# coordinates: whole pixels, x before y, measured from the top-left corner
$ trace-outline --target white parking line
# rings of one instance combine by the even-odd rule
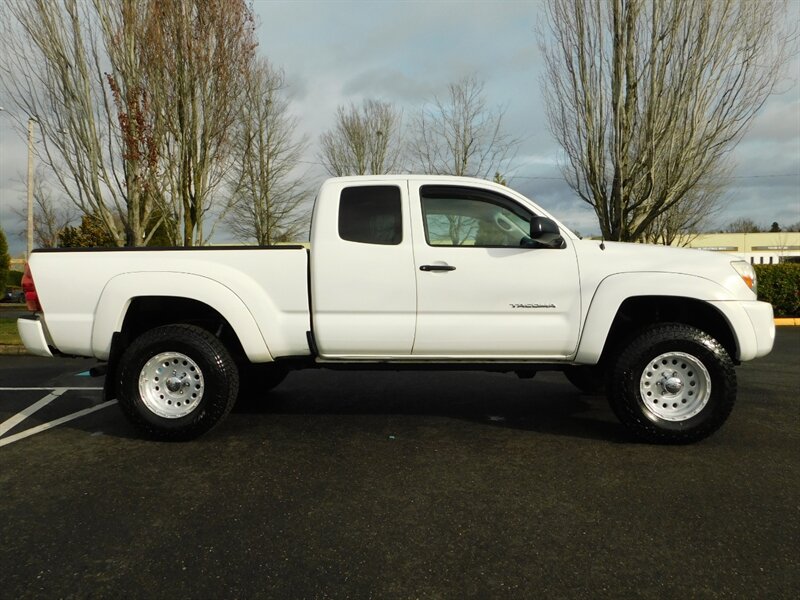
[[[118,400],[111,400],[90,408],[88,408],[66,416],[7,437],[0,440],[0,447],[4,446],[41,432],[55,427],[61,424],[80,417],[110,406],[116,404]]]
[[[0,387],[0,391],[39,391],[59,389],[68,390],[102,390],[102,387],[66,387],[62,388],[46,387]]]
[[[27,418],[69,390],[92,390],[96,391],[104,389],[99,387],[59,387],[57,388],[0,388],[0,391],[17,391],[52,390],[50,394],[42,398],[0,424],[0,437],[5,434]],[[52,428],[69,421],[86,415],[117,403],[115,399],[96,406],[88,408],[20,432],[10,436],[0,439],[0,447],[4,446]]]
[[[0,424],[0,436],[11,430],[22,421],[66,392],[66,388],[56,388],[54,391],[46,396]]]

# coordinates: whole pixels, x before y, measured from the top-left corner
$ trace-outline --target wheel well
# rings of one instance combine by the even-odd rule
[[[189,324],[201,327],[219,338],[226,347],[235,361],[240,364],[247,362],[246,355],[234,330],[223,316],[216,310],[204,303],[189,298],[149,296],[134,298],[127,310],[121,330],[113,335],[104,388],[104,399],[109,400],[117,397],[117,389],[118,383],[117,370],[121,356],[132,341],[145,332],[160,326],[171,324]]]
[[[626,299],[619,308],[608,335],[602,356],[615,355],[618,348],[644,327],[662,322],[674,322],[693,326],[709,334],[722,344],[733,360],[739,355],[736,340],[732,330],[724,316],[711,305],[700,300],[679,297],[661,296],[640,296]]]
[[[120,334],[121,342],[125,346],[144,332],[157,327],[170,324],[189,324],[198,326],[212,333],[222,341],[237,362],[246,355],[235,332],[228,322],[217,310],[202,302],[188,298],[174,297],[135,297],[127,310]]]

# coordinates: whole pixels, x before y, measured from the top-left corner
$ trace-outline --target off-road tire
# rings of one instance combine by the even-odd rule
[[[180,441],[193,439],[212,429],[229,413],[237,397],[239,381],[236,365],[223,343],[211,333],[194,325],[176,324],[158,327],[143,333],[126,349],[120,361],[117,373],[118,402],[125,416],[144,435],[153,439]],[[158,356],[185,357],[184,368],[190,375],[187,382],[187,400],[181,409],[164,405],[164,409],[178,413],[166,417],[158,414],[153,410],[152,384],[145,375],[153,370],[153,360]],[[199,395],[194,406],[190,406],[189,399],[194,388],[192,377],[197,377]],[[182,395],[182,387],[175,386],[179,391]],[[184,415],[180,414],[180,410],[189,412]],[[176,361],[175,366],[180,369],[181,365]]]
[[[634,436],[641,440],[653,443],[692,443],[705,438],[721,427],[728,417],[735,403],[737,384],[734,366],[725,348],[710,335],[694,327],[675,323],[665,323],[652,326],[639,333],[624,349],[615,362],[609,392],[610,405],[619,419]]]

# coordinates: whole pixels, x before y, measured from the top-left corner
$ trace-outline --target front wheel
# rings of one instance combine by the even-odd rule
[[[611,407],[622,423],[637,437],[648,442],[665,443],[690,443],[703,439],[719,429],[731,412],[736,399],[736,378],[734,366],[727,352],[719,342],[701,330],[683,324],[659,324],[642,331],[620,355],[615,364],[609,396]]]
[[[136,428],[148,437],[165,440],[185,440],[192,439],[210,430],[230,412],[237,396],[239,381],[236,365],[222,342],[208,331],[193,325],[178,324],[159,327],[148,331],[136,338],[123,354],[118,372],[118,402],[124,414]]]

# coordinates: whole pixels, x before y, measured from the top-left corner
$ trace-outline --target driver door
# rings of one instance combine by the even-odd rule
[[[501,359],[562,358],[573,353],[577,344],[579,328],[580,294],[577,262],[570,238],[563,249],[532,248],[528,235],[533,214],[529,208],[506,196],[479,188],[445,185],[420,185],[411,181],[412,226],[417,285],[417,326],[412,354],[416,356]]]

